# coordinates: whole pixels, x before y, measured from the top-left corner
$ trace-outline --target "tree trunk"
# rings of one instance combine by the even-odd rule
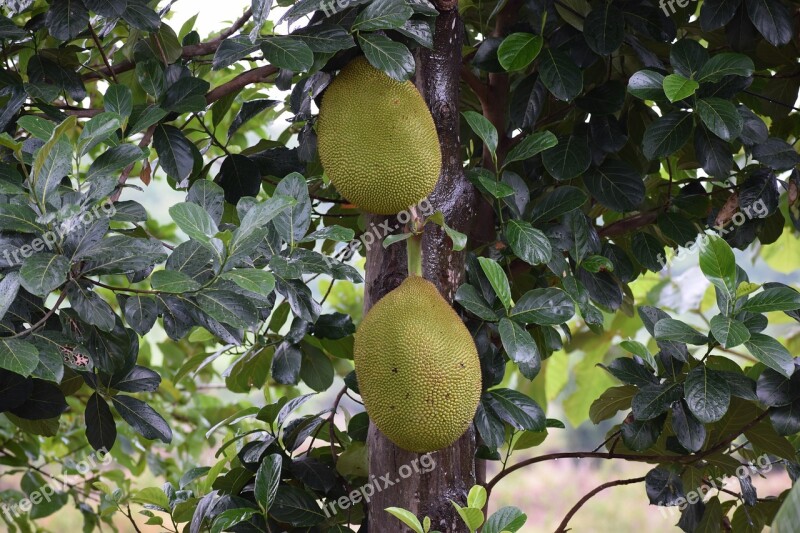
[[[459,93],[462,25],[457,9],[457,1],[445,1],[436,3],[441,15],[437,16],[433,50],[422,49],[417,55],[416,84],[431,110],[438,131],[443,159],[442,173],[436,188],[429,199],[433,209],[442,211],[449,226],[470,235],[475,215],[476,193],[463,174],[459,135]],[[429,515],[433,529],[446,533],[467,531],[449,500],[465,504],[467,492],[475,482],[475,433],[472,426],[462,438],[450,447],[431,454],[436,466],[428,473],[419,472],[374,494],[369,505],[368,523],[370,533],[382,533],[404,529],[399,521],[385,512],[385,508],[393,506],[405,508],[421,518]],[[423,241],[423,275],[437,285],[441,294],[451,303],[464,275],[465,253],[452,251],[452,242],[439,227],[429,224],[425,229]],[[367,251],[365,311],[407,277],[406,247],[399,243],[385,249],[378,244]],[[370,474],[378,478],[387,474],[392,481],[400,478],[399,472],[415,464],[420,455],[397,448],[372,424],[368,436]],[[371,216],[369,222],[377,228],[387,217]],[[391,227],[400,232],[400,225],[394,217],[388,217]]]

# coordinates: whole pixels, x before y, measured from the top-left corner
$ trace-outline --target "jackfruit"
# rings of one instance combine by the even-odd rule
[[[406,450],[421,453],[442,449],[456,441],[467,429],[474,417],[481,394],[481,370],[476,346],[469,332],[456,313],[429,281],[417,276],[411,276],[375,304],[364,318],[355,335],[354,356],[357,383],[368,415],[380,431],[396,445]]]
[[[321,161],[327,175],[342,196],[363,210],[378,214],[396,214],[425,199],[433,190],[438,180],[442,162],[438,137],[433,119],[423,98],[410,81],[398,82],[372,66],[361,56],[345,66],[323,95],[317,124],[318,148]]]

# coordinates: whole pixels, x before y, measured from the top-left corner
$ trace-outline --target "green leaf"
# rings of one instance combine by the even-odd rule
[[[20,270],[20,280],[23,287],[29,292],[38,296],[45,297],[65,282],[71,266],[69,261],[63,256],[50,253],[38,253],[25,259]]]
[[[745,5],[750,19],[758,30],[771,45],[778,47],[786,44],[791,41],[793,34],[793,24],[792,15],[783,3],[770,0],[745,0]]]
[[[642,143],[644,154],[649,160],[668,156],[682,148],[691,135],[693,128],[692,114],[680,111],[675,111],[661,117],[649,124],[643,137]]]
[[[728,243],[716,236],[707,236],[707,239],[701,248],[699,260],[700,268],[707,279],[730,299],[736,294],[737,280],[735,257]]]
[[[378,30],[395,29],[400,27],[413,15],[413,11],[404,0],[375,0],[366,7],[356,18],[351,27],[351,31],[371,31]]]
[[[460,506],[451,500],[451,502],[456,509],[459,515],[464,522],[471,533],[475,533],[483,523],[484,519],[483,513],[480,509],[476,509],[468,507],[465,508]]]
[[[515,194],[515,192],[513,188],[503,183],[499,182],[493,178],[491,173],[484,171],[481,169],[476,173],[470,173],[473,175],[477,175],[477,180],[482,189],[486,190],[490,195],[496,199],[506,198]]]
[[[639,99],[659,101],[665,99],[664,86],[665,77],[658,72],[647,70],[642,70],[637,72],[629,79],[628,86],[628,92]]]
[[[69,41],[77,37],[81,32],[85,30],[89,22],[88,11],[82,2],[71,0],[54,0],[50,8],[45,15],[44,22],[50,34],[55,38],[62,41]]]
[[[743,124],[743,118],[736,108],[730,101],[711,97],[696,100],[696,109],[703,122],[709,130],[722,139],[729,142],[738,137],[742,130]]]
[[[131,496],[131,500],[137,503],[154,505],[166,511],[170,510],[169,499],[162,489],[154,487],[149,487],[135,492]]]
[[[620,347],[633,354],[636,355],[648,363],[653,370],[657,370],[657,364],[654,357],[646,347],[642,343],[631,340],[627,340],[620,342]]]
[[[487,499],[487,494],[486,490],[483,486],[479,485],[475,485],[469,491],[467,499],[467,503],[468,507],[476,509],[482,509],[486,505]]]
[[[532,209],[530,219],[531,223],[544,222],[555,219],[566,213],[579,208],[585,204],[588,198],[586,194],[578,188],[571,186],[562,186],[557,188],[552,192],[544,196]]]
[[[494,311],[488,304],[478,290],[474,286],[467,284],[463,284],[458,289],[455,296],[455,301],[462,305],[466,309],[483,320],[495,322],[499,319]]]
[[[633,255],[640,264],[653,272],[658,272],[665,268],[666,262],[664,252],[664,244],[651,234],[642,232],[636,232],[633,237],[632,242],[632,247]]]
[[[482,533],[504,533],[506,532],[515,533],[523,527],[527,520],[527,516],[522,511],[515,507],[506,506],[499,509],[489,517],[483,528]]]
[[[221,533],[224,531],[231,531],[234,526],[250,520],[258,512],[256,509],[248,508],[236,508],[225,510],[214,517],[211,529],[211,533]]]
[[[678,341],[695,345],[702,345],[708,343],[708,338],[684,322],[670,318],[664,318],[655,323],[654,335],[657,340],[665,340]]]
[[[206,210],[196,204],[188,202],[184,202],[176,204],[169,208],[169,212],[178,227],[191,238],[206,243],[219,232],[218,227]]]
[[[752,333],[750,340],[744,343],[745,346],[755,358],[787,378],[793,374],[794,370],[794,364],[793,357],[785,347],[775,339],[767,335],[759,333]]]
[[[498,134],[496,129],[492,123],[482,115],[474,111],[467,111],[462,113],[467,122],[470,127],[478,136],[482,140],[493,156],[496,152],[498,144]]]
[[[32,168],[32,175],[36,197],[41,204],[46,204],[49,199],[49,195],[56,189],[63,178],[71,173],[73,150],[67,132],[73,129],[76,124],[76,116],[70,116],[55,128],[49,140],[39,149],[34,160]]]
[[[243,289],[266,297],[272,292],[275,286],[275,277],[270,273],[262,270],[248,269],[234,269],[223,274],[219,277],[232,281]]]
[[[718,342],[725,348],[732,348],[741,344],[750,339],[750,332],[747,328],[744,323],[726,316],[722,314],[718,314],[711,319],[710,324],[711,333]]]
[[[256,324],[258,320],[258,311],[250,300],[236,293],[225,290],[205,290],[196,295],[197,302],[202,310],[204,312],[216,320],[230,325],[236,327],[247,328]]]
[[[754,313],[761,313],[777,311],[790,311],[800,309],[800,292],[788,287],[770,287],[750,298],[739,310]]]
[[[489,258],[481,257],[478,260],[482,270],[487,277],[495,293],[498,297],[505,308],[509,309],[512,305],[511,293],[508,279],[502,267],[495,261]]]
[[[528,331],[515,322],[506,318],[501,318],[499,325],[499,332],[503,347],[508,355],[509,359],[518,365],[521,373],[528,379],[534,379],[541,369],[541,357],[538,347]]]
[[[633,397],[639,389],[631,385],[613,387],[604,391],[599,398],[592,403],[589,412],[590,420],[595,424],[615,416],[618,411],[627,409],[631,407]]]
[[[588,170],[583,177],[584,184],[589,191],[602,205],[619,212],[624,212],[636,210],[644,200],[645,194],[645,187],[642,175],[628,163],[622,160],[606,159],[599,167]]]
[[[542,81],[547,89],[559,100],[570,101],[579,95],[583,89],[583,72],[565,52],[548,48],[542,52],[539,64],[539,71]]]
[[[140,61],[136,63],[135,71],[139,84],[146,93],[155,98],[159,98],[163,93],[165,86],[165,81],[164,70],[160,62],[152,60]]]
[[[134,430],[145,438],[150,440],[157,439],[165,443],[170,443],[172,440],[172,431],[166,421],[151,407],[144,402],[129,396],[121,395],[117,395],[111,398],[113,404],[118,413]]]
[[[168,176],[176,181],[181,182],[191,174],[194,164],[193,146],[187,139],[181,130],[172,126],[160,124],[156,127],[154,134],[153,145],[159,157],[159,162]]]
[[[372,33],[358,33],[358,39],[359,43],[369,63],[398,81],[407,81],[415,71],[415,61],[413,56],[406,46],[383,35]]]
[[[261,45],[261,41],[257,40],[254,42],[247,36],[240,35],[225,39],[221,42],[214,55],[212,63],[212,68],[214,71],[223,69],[235,63],[260,49]]]
[[[531,431],[544,431],[546,427],[546,418],[542,408],[533,400],[520,392],[510,389],[503,388],[492,390],[485,394],[490,398],[490,405],[499,417],[517,429]]]
[[[281,476],[282,459],[279,454],[271,454],[264,459],[258,469],[255,480],[255,487],[254,492],[257,503],[264,513],[266,515],[274,502]]]
[[[723,375],[714,370],[709,369],[702,364],[694,368],[687,376],[684,388],[685,388],[686,402],[693,415],[701,422],[705,424],[718,421],[726,414],[730,401],[730,390],[728,384]]]
[[[309,70],[313,64],[314,60],[314,54],[307,44],[298,38],[286,36],[275,36],[265,39],[260,46],[264,54],[264,58],[272,65],[276,67],[293,71],[298,72]]]
[[[20,278],[18,272],[8,272],[0,282],[0,320],[2,320],[8,310],[14,302],[17,296],[20,286]]]
[[[542,153],[542,161],[546,169],[556,180],[563,181],[572,179],[583,173],[591,165],[591,153],[587,138],[582,135],[571,135],[558,138],[558,144]]]
[[[528,324],[532,323],[542,325],[556,325],[565,323],[575,315],[575,308],[572,299],[562,290],[550,287],[534,289],[524,294],[509,313],[509,317],[516,321]]]
[[[27,233],[38,233],[43,230],[36,221],[37,217],[36,213],[28,205],[12,204],[0,204],[0,230]]]
[[[504,167],[513,162],[526,160],[543,151],[550,149],[558,144],[558,140],[555,135],[548,131],[540,131],[527,136],[509,152],[504,161]]]
[[[593,9],[586,17],[584,21],[584,38],[589,48],[598,54],[604,56],[609,55],[615,51],[622,45],[625,34],[624,28],[625,24],[625,16],[622,11],[610,3],[605,3]]]
[[[771,524],[771,530],[775,533],[791,533],[795,531],[797,524],[800,524],[800,484],[795,484],[784,499],[780,507]]]
[[[446,234],[453,241],[453,251],[461,251],[466,247],[467,241],[467,236],[464,234],[452,228],[445,222],[443,213],[439,210],[429,217],[428,220],[442,227]]]
[[[524,221],[512,220],[506,224],[506,236],[511,247],[515,254],[526,262],[531,265],[536,265],[549,262],[552,256],[552,249],[550,241],[544,233]]]
[[[103,112],[93,117],[85,123],[77,142],[78,148],[78,155],[82,156],[89,152],[93,147],[110,137],[121,127],[121,121],[119,116],[115,113]]]
[[[160,270],[153,273],[151,277],[151,287],[155,290],[162,292],[181,294],[180,293],[195,291],[200,288],[200,284],[194,279],[182,272],[174,270]]]
[[[507,71],[514,71],[526,68],[539,54],[542,48],[544,42],[542,37],[528,33],[512,33],[503,40],[499,47],[497,52],[499,61],[502,67]]]
[[[686,98],[694,94],[699,87],[699,82],[684,77],[678,74],[672,74],[665,77],[663,81],[663,90],[670,102],[675,102]]]
[[[122,85],[110,85],[107,90],[104,96],[104,107],[107,112],[115,113],[124,119],[129,117],[133,109],[132,93],[129,87]]]
[[[682,398],[683,388],[680,384],[671,383],[657,384],[643,386],[635,396],[632,401],[632,412],[637,421],[641,421],[652,420],[668,410],[671,405]]]
[[[49,120],[37,116],[29,115],[23,115],[18,119],[17,124],[24,129],[31,133],[34,137],[47,142],[51,137],[56,126]]]
[[[404,509],[396,507],[389,507],[384,510],[405,524],[416,533],[425,533],[421,524],[417,518],[410,512]]]
[[[143,158],[144,154],[141,148],[131,144],[123,144],[109,149],[100,155],[91,165],[88,170],[86,180],[98,179],[102,177],[113,175],[125,167],[138,161]]]
[[[715,82],[720,81],[723,77],[733,75],[737,76],[748,77],[752,75],[754,71],[754,65],[752,59],[746,55],[735,53],[721,53],[712,57],[702,66],[697,75],[698,82]]]
[[[39,352],[35,346],[27,342],[16,339],[0,339],[0,368],[28,377],[37,367],[39,363]]]

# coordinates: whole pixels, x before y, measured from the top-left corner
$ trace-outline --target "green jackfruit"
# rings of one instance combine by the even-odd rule
[[[442,163],[439,143],[434,121],[423,98],[411,82],[398,82],[372,66],[361,56],[349,63],[339,74],[324,94],[317,123],[318,149],[325,172],[342,196],[363,210],[378,214],[395,214],[417,204],[432,192],[438,180]]]
[[[380,431],[399,447],[414,452],[423,453],[444,448],[456,441],[472,422],[481,394],[481,370],[476,346],[469,332],[456,313],[429,281],[413,275],[374,305],[364,318],[355,335],[354,358],[358,386],[368,414]]]

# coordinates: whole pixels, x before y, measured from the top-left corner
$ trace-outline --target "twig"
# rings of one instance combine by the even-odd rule
[[[66,297],[67,296],[66,291],[62,289],[62,291],[57,300],[53,306],[40,320],[35,323],[28,329],[18,333],[8,338],[17,338],[28,334],[34,331],[46,323],[49,318],[52,317]]]
[[[135,163],[133,163],[124,168],[119,178],[116,191],[111,195],[110,200],[113,203],[117,202],[121,195],[125,183],[134,167]],[[152,139],[155,129],[157,125],[155,124],[148,128],[140,141],[138,145],[141,149],[147,147]]]
[[[331,413],[328,420],[329,427],[330,449],[331,447],[332,461],[335,469],[337,459],[335,449],[335,440],[336,442],[334,419],[337,412],[339,404],[342,398],[347,391],[347,387],[346,384],[337,395],[335,399]]]
[[[567,526],[570,520],[586,502],[599,492],[612,487],[639,483],[645,481],[645,477],[618,480],[605,483],[597,487],[588,493],[582,498],[572,507],[556,530],[556,533],[563,533],[567,531]]]
[[[91,23],[91,21],[88,25],[92,38],[101,56],[104,63],[109,71],[111,76],[115,83],[119,83],[115,73],[111,66],[107,56],[103,48],[102,44]]]
[[[210,104],[221,98],[250,84],[263,81],[268,77],[278,72],[278,68],[268,65],[247,71],[239,75],[230,81],[211,90],[206,96],[207,103]]]

